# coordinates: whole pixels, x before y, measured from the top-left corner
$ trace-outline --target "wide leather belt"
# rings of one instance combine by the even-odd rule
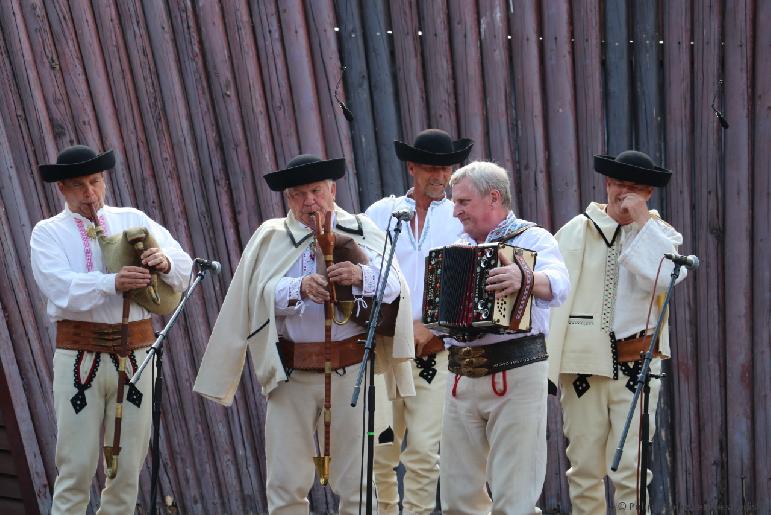
[[[62,349],[95,352],[118,353],[127,353],[133,350],[147,347],[151,345],[156,337],[150,318],[142,320],[128,323],[128,342],[126,347],[121,347],[121,324],[112,324],[67,320],[61,320],[56,323],[56,348]]]
[[[285,368],[289,369],[324,372],[324,342],[293,342],[279,338],[278,347],[282,362]],[[366,338],[366,334],[360,334],[341,341],[335,341],[331,343],[331,368],[335,370],[347,367],[362,361],[364,354],[364,345],[358,342]]]
[[[617,362],[633,362],[642,359],[650,346],[651,335],[648,335],[644,334],[636,334],[620,340],[616,340]],[[654,351],[654,358],[663,356],[658,349],[658,341],[657,347]]]
[[[416,357],[424,358],[424,357],[441,352],[445,349],[444,341],[440,338],[438,336],[434,335],[420,350],[419,352],[416,352]]]
[[[469,377],[481,377],[495,373],[519,367],[536,362],[545,361],[548,356],[546,349],[544,336],[540,334],[482,346],[468,347],[450,347],[449,362],[449,369],[451,373]]]

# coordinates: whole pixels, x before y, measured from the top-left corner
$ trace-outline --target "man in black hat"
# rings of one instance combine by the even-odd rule
[[[335,205],[336,183],[345,173],[344,159],[323,160],[312,155],[301,155],[291,160],[285,169],[264,176],[271,189],[283,192],[290,211],[286,218],[268,220],[259,227],[244,250],[202,360],[194,391],[223,405],[231,405],[249,347],[255,373],[268,400],[265,433],[268,509],[271,514],[308,513],[307,495],[314,481],[314,431],[323,443],[325,387],[324,360],[325,325],[331,326],[331,392],[329,485],[340,497],[340,514],[358,514],[360,497],[363,435],[362,414],[349,406],[357,369],[363,355],[364,325],[335,310],[335,323],[325,317],[325,301],[329,301],[328,280],[338,288],[349,287],[357,298],[373,296],[378,279],[385,236],[366,216],[350,214]],[[397,267],[393,267],[385,286],[384,302],[400,301],[393,338],[378,343],[377,358],[391,385],[403,395],[414,394],[408,360],[413,356],[412,333],[409,292]],[[322,235],[316,233],[316,220],[323,220],[332,212],[332,229],[337,239],[351,238],[367,257],[357,264],[347,260],[326,267],[317,244]]]
[[[88,146],[76,145],[61,151],[55,164],[40,165],[43,181],[56,183],[65,201],[64,210],[55,216],[38,222],[31,233],[31,259],[34,278],[47,300],[47,313],[57,329],[53,376],[53,389],[57,428],[56,463],[58,474],[55,483],[51,514],[85,513],[89,500],[89,490],[100,456],[100,434],[103,429],[105,446],[112,444],[117,410],[122,413],[120,449],[114,478],[108,478],[101,494],[100,513],[134,513],[140,469],[147,453],[151,424],[149,395],[142,403],[142,394],[149,394],[152,385],[147,374],[138,384],[138,392],[128,387],[127,402],[121,404],[116,395],[118,354],[128,349],[128,376],[132,375],[155,339],[149,311],[135,302],[129,303],[127,348],[117,349],[118,341],[104,336],[109,333],[120,334],[123,311],[123,294],[147,286],[151,281],[151,269],[177,293],[187,287],[192,261],[168,231],[137,209],[104,205],[106,189],[104,174],[115,166],[115,158],[112,150],[99,155]],[[142,266],[122,266],[117,273],[108,273],[99,238],[135,227],[146,227],[159,244],[141,253]]]
[[[590,203],[586,210],[563,226],[556,236],[570,274],[571,291],[567,301],[552,313],[550,334],[547,341],[550,365],[550,381],[560,384],[565,436],[570,440],[566,451],[572,467],[567,471],[573,514],[596,514],[606,512],[604,478],[607,474],[614,484],[616,510],[637,510],[636,479],[638,459],[639,409],[632,421],[619,470],[612,473],[610,467],[626,418],[641,365],[640,352],[646,351],[659,314],[659,302],[649,309],[654,294],[661,301],[674,265],[666,259],[658,272],[664,253],[674,253],[683,240],[681,235],[646,205],[656,187],[664,187],[672,176],[669,171],[655,166],[645,153],[625,150],[615,158],[598,154],[594,159],[595,170],[606,176],[607,204]],[[665,327],[658,340],[659,347],[651,368],[655,375],[660,369],[660,358],[669,358],[668,332]],[[654,378],[651,382],[650,404],[654,415],[649,419],[652,439],[660,381]],[[686,276],[684,268],[679,280]]]
[[[412,372],[417,396],[397,399],[390,403],[383,395],[379,395],[377,406],[378,425],[389,428],[379,436],[375,459],[375,476],[380,514],[398,514],[399,497],[395,469],[401,460],[405,467],[403,509],[405,513],[429,514],[434,510],[436,503],[436,488],[439,475],[439,448],[447,370],[447,352],[441,339],[422,324],[422,306],[426,257],[431,249],[455,243],[464,231],[460,222],[452,216],[453,203],[444,195],[454,166],[466,160],[473,146],[470,139],[453,140],[445,131],[429,129],[418,134],[412,146],[395,140],[395,150],[398,158],[406,163],[413,185],[404,196],[396,197],[392,195],[374,203],[365,213],[382,229],[393,231],[398,223],[402,223],[402,233],[397,243],[396,255],[411,291],[416,358],[412,363]],[[404,210],[415,213],[410,221],[400,221],[392,218],[391,213]],[[402,443],[408,432],[407,445],[402,452]]]

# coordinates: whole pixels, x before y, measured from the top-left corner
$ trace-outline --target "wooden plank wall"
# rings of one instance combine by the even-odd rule
[[[59,149],[78,142],[118,151],[116,170],[110,175],[109,202],[138,207],[166,225],[192,254],[220,259],[224,273],[205,283],[172,333],[166,362],[167,384],[163,421],[161,490],[182,513],[256,513],[265,511],[263,431],[265,404],[248,369],[233,407],[224,409],[192,395],[190,389],[212,325],[245,242],[262,220],[284,214],[282,198],[268,189],[260,176],[282,166],[300,151],[347,159],[350,171],[338,188],[341,206],[359,211],[384,194],[403,193],[410,179],[393,154],[393,139],[412,140],[417,132],[431,125],[476,141],[472,157],[498,161],[511,171],[516,211],[553,230],[605,193],[602,178],[592,172],[592,155],[639,147],[674,171],[672,183],[653,202],[684,235],[683,253],[697,253],[704,263],[675,293],[672,315],[673,352],[662,397],[654,459],[653,512],[726,510],[768,513],[771,484],[771,274],[768,266],[771,187],[771,37],[761,21],[771,19],[771,3],[764,0],[708,0],[607,2],[600,0],[234,0],[230,1],[154,0],[7,0],[0,3],[0,261],[5,288],[0,288],[2,377],[20,437],[19,462],[27,464],[37,508],[47,513],[55,474],[51,391],[52,328],[30,270],[28,240],[34,223],[59,211],[63,205],[54,188],[39,181],[36,165],[54,160]],[[569,512],[559,406],[550,399],[549,466],[542,504],[547,513]],[[333,496],[316,486],[310,498],[320,514],[335,504]],[[139,504],[147,510],[150,481],[143,471]],[[722,130],[709,105],[714,102],[731,124]],[[351,124],[337,107],[334,93],[354,111]]]

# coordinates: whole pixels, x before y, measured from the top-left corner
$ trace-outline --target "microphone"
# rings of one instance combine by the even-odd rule
[[[391,216],[395,218],[400,221],[410,221],[415,215],[415,210],[404,209],[402,210],[394,211]]]
[[[665,254],[664,256],[675,263],[685,267],[692,270],[698,268],[700,264],[700,261],[698,257],[694,255],[684,256],[672,253],[670,254]]]
[[[719,111],[713,104],[711,107],[715,115],[718,119],[720,124],[723,129],[728,129],[729,127],[727,120],[721,111]]]
[[[352,122],[354,118],[353,114],[350,110],[342,101],[338,101],[338,105],[341,109],[346,120],[350,122]]]
[[[221,264],[217,261],[213,260],[209,260],[201,258],[195,258],[194,261],[199,267],[200,269],[204,270],[208,270],[215,274],[219,274],[222,268]]]

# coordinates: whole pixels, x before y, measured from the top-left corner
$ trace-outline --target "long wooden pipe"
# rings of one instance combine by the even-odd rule
[[[111,446],[105,444],[104,451],[107,478],[115,479],[118,467],[118,456],[121,450],[120,444],[122,423],[124,390],[128,380],[126,370],[128,339],[128,327],[130,307],[130,301],[129,292],[124,292],[123,297],[120,342],[121,350],[118,354],[118,383],[117,387],[113,439]],[[91,204],[91,220],[94,225],[97,237],[97,241],[104,236],[104,230],[100,223],[95,207]]]
[[[334,318],[334,307],[336,299],[334,284],[328,280],[327,288],[330,298],[324,304],[325,309],[324,364],[324,430],[323,455],[314,457],[314,461],[319,475],[320,484],[327,485],[329,477],[331,456],[330,452],[331,430],[331,376],[332,372],[331,365],[332,326]],[[332,211],[326,213],[323,228],[319,216],[314,217],[316,228],[316,239],[324,257],[325,265],[327,269],[333,264],[333,253],[335,237],[332,227]]]

